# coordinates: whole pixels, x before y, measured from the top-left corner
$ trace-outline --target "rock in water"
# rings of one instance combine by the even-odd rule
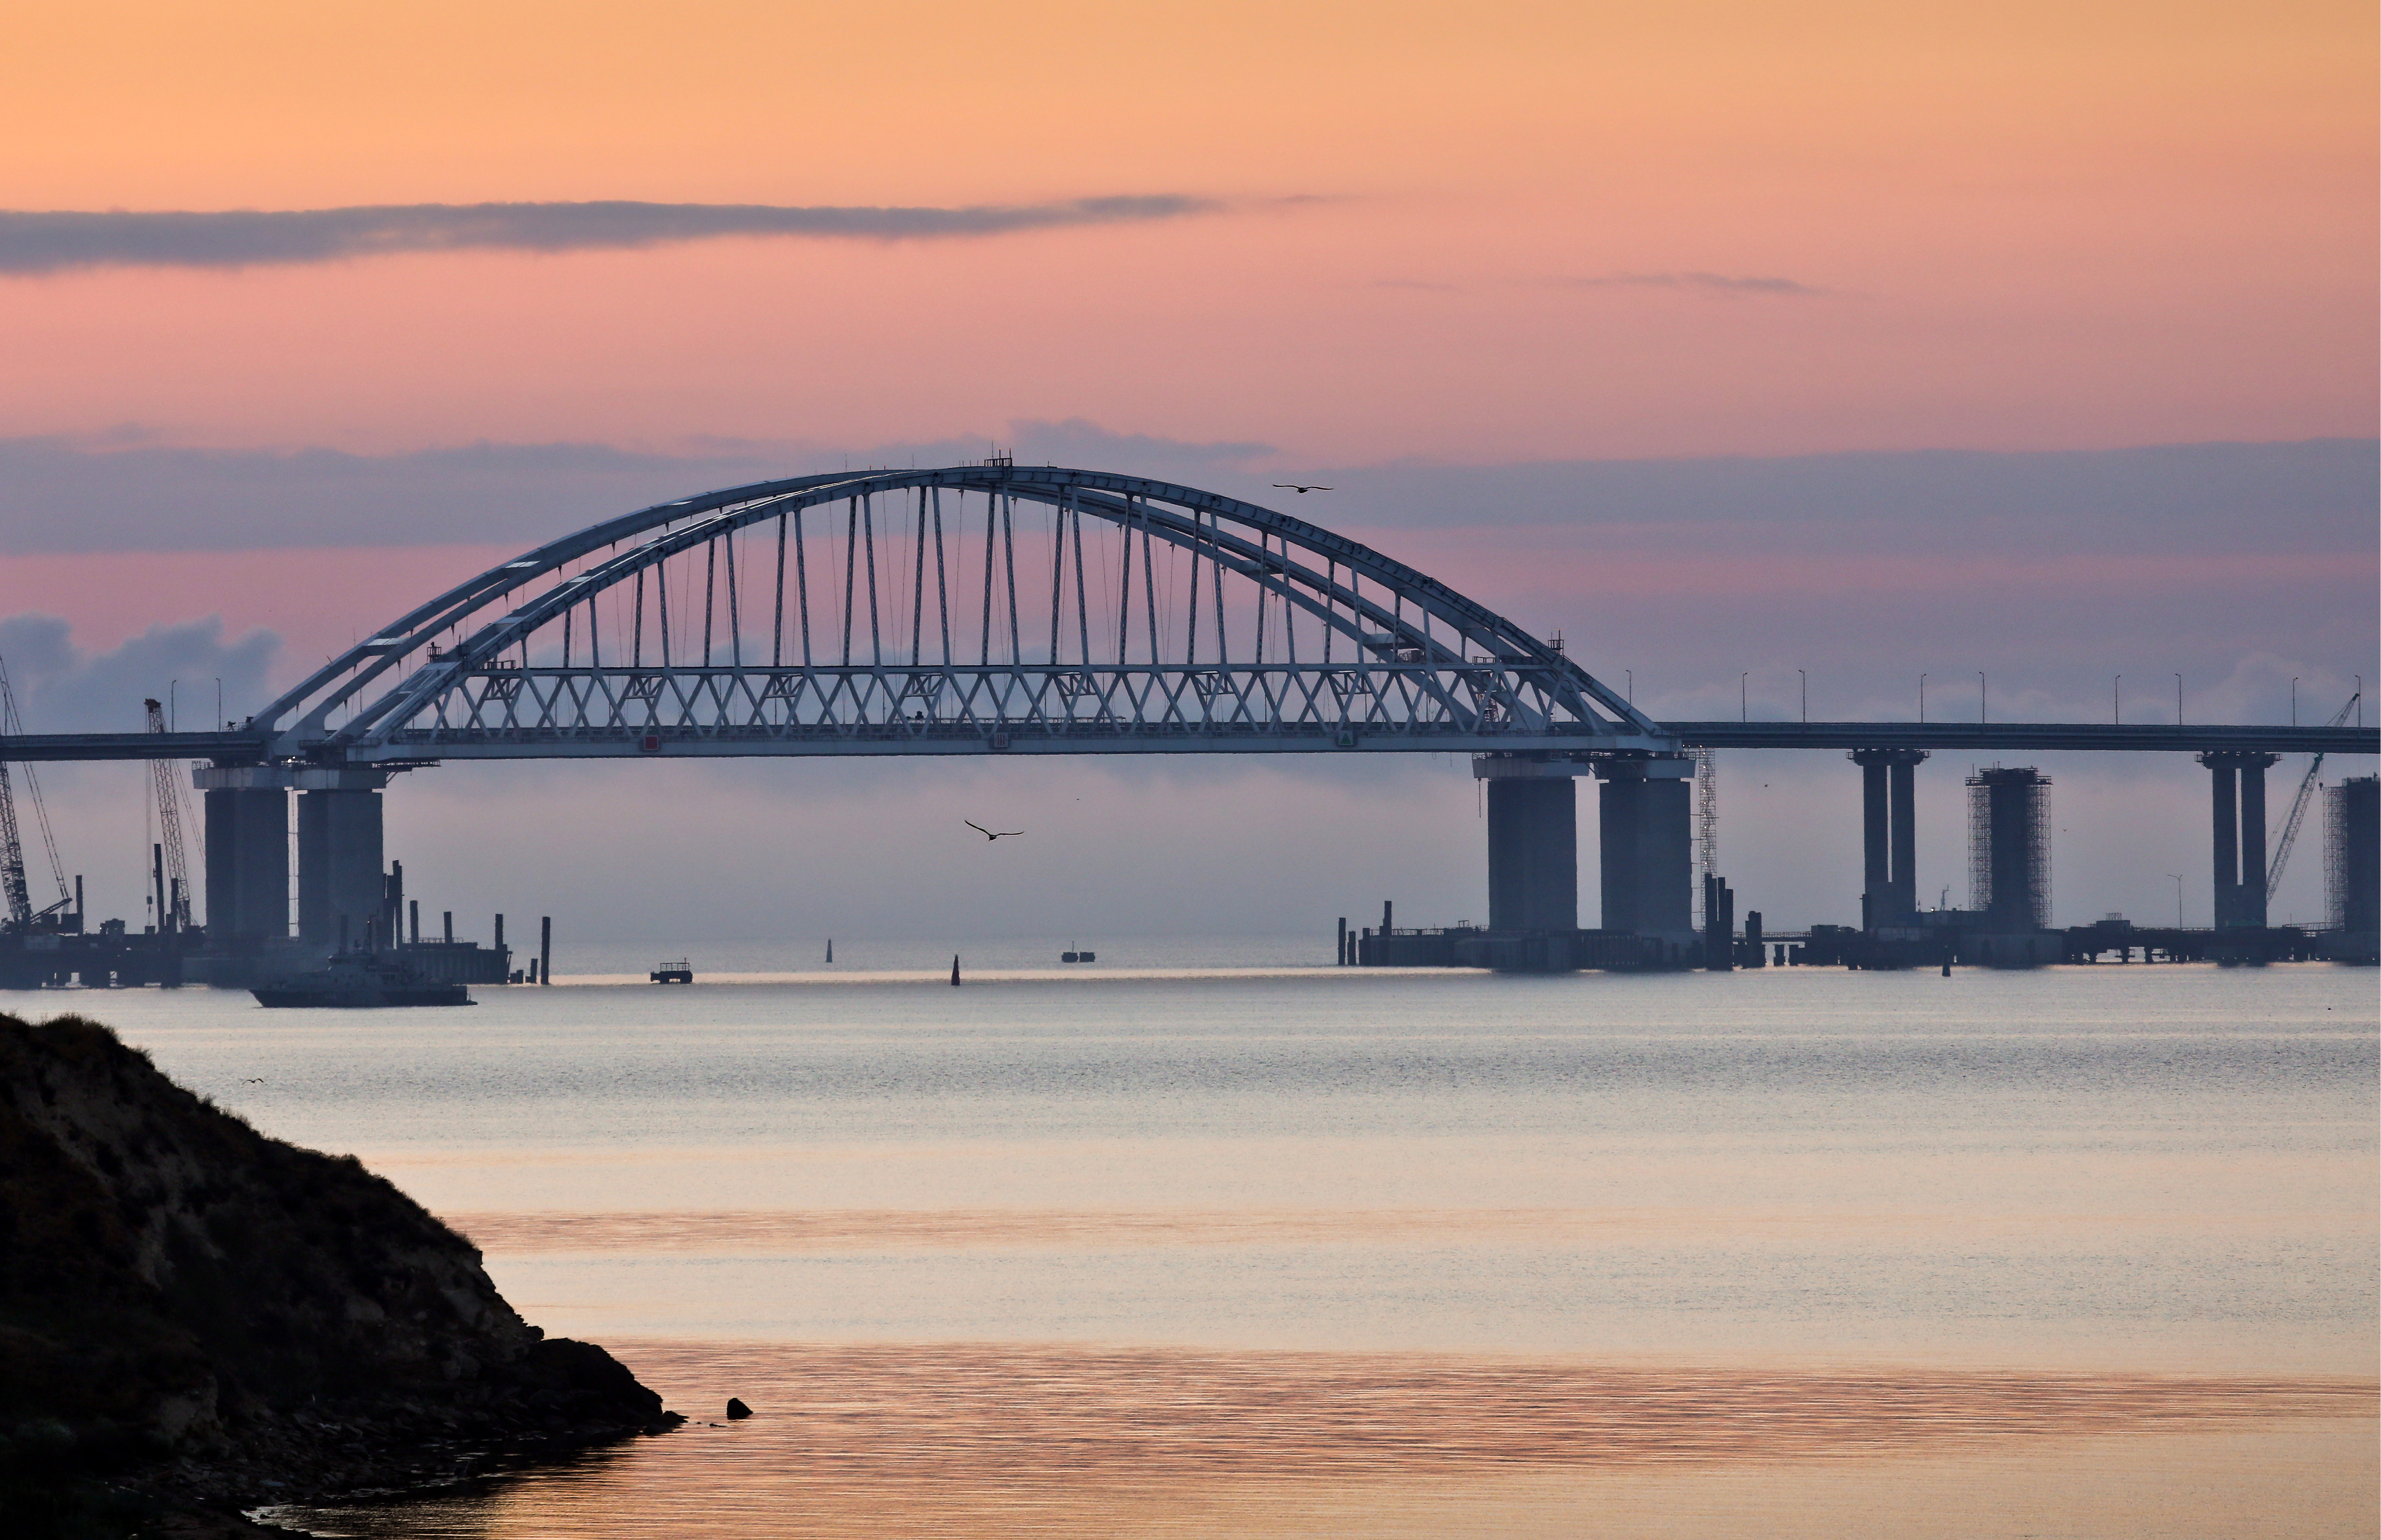
[[[451,1470],[464,1451],[529,1459],[676,1425],[681,1420],[599,1346],[543,1337],[496,1293],[473,1246],[351,1156],[328,1156],[262,1136],[240,1118],[178,1087],[103,1026],[71,1016],[38,1026],[0,1015],[0,1509],[117,1499],[79,1480],[103,1475],[151,1500],[217,1509],[397,1485]]]
[[[739,1399],[731,1398],[727,1403],[725,1414],[729,1420],[741,1420],[752,1416],[751,1409]]]

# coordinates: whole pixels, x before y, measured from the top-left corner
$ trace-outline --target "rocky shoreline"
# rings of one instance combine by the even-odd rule
[[[359,1163],[265,1138],[237,1117],[177,1086],[102,1025],[71,1016],[39,1025],[0,1015],[0,1506],[26,1535],[263,1535],[240,1512],[267,1505],[325,1502],[463,1479],[668,1430],[683,1421],[599,1346],[543,1336],[497,1294],[471,1244]]]

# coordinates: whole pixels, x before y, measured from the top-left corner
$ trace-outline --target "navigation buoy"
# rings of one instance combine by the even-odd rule
[[[959,957],[955,953],[951,969],[949,982],[952,986],[960,986],[961,981]]]
[[[834,950],[832,938],[827,938],[824,960],[826,964],[834,964]]]

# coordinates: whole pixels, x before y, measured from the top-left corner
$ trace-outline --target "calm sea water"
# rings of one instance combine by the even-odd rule
[[[487,989],[469,1011],[270,1012],[211,991],[77,996],[177,1077],[281,1137],[360,1156],[477,1241],[507,1297],[548,1331],[604,1341],[697,1422],[574,1466],[378,1508],[282,1516],[321,1534],[487,1536],[723,1534],[2373,1534],[2375,1491],[2376,1011],[2373,973],[2321,967],[2065,969],[2022,973],[1508,977],[1301,968],[1243,944],[1101,942],[1094,968],[1042,967],[1048,947],[841,945],[832,971],[777,947],[694,949],[695,987],[635,983],[679,948],[569,949],[557,987]],[[725,1424],[730,1394],[760,1414]]]

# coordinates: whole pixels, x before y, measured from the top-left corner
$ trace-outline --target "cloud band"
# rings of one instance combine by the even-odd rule
[[[1717,294],[1798,297],[1825,297],[1833,291],[1780,276],[1732,275],[1700,271],[1628,273],[1567,280],[1581,287],[1631,287],[1695,290]]]
[[[983,237],[1040,229],[1159,220],[1214,211],[1215,202],[1178,195],[1099,197],[1037,204],[938,207],[859,207],[657,203],[625,201],[366,206],[296,211],[144,212],[0,211],[0,275],[32,275],[100,266],[129,265],[215,268],[327,262],[393,253],[469,251],[560,251],[629,249],[729,237],[773,236],[890,240]]]

